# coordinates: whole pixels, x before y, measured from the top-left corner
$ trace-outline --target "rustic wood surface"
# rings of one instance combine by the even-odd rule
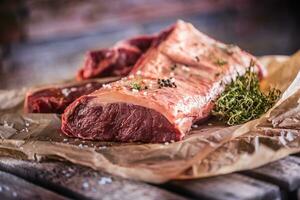
[[[67,198],[55,193],[32,184],[20,178],[10,174],[3,172],[0,171],[0,199],[55,199],[60,200],[69,199]]]
[[[170,185],[178,190],[180,190],[186,194],[189,194],[191,197],[212,200],[236,200],[245,199],[249,200],[262,199],[281,199],[279,187],[268,183],[235,173],[222,176],[215,177],[197,180],[179,181],[175,181],[170,183]]]
[[[245,174],[247,174],[253,177],[259,178],[275,184],[280,186],[282,188],[289,191],[294,191],[300,188],[300,157],[290,156],[262,167],[252,170],[245,172]]]
[[[180,200],[185,198],[162,189],[143,183],[124,179],[119,177],[113,176],[103,172],[93,170],[89,168],[79,166],[63,162],[46,162],[40,163],[4,158],[0,158],[0,169],[7,172],[11,173],[30,181],[37,185],[41,185],[41,186],[71,198],[82,199],[105,199],[116,200],[121,199],[125,200],[142,199],[148,200],[161,199]]]

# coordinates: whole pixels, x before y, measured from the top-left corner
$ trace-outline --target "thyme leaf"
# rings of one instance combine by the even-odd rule
[[[267,112],[275,103],[282,93],[278,90],[273,88],[266,94],[261,91],[259,85],[259,80],[257,74],[253,70],[253,63],[251,63],[249,68],[243,76],[238,76],[237,79],[230,84],[226,86],[225,90],[218,99],[215,103],[215,107],[212,112],[212,115],[225,122],[229,125],[235,125],[244,123],[251,120],[259,117],[263,114]]]

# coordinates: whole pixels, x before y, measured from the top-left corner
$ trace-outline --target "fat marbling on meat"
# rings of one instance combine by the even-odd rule
[[[242,75],[250,67],[250,63],[254,63],[254,69],[260,72],[262,68],[256,58],[237,47],[232,45],[226,45],[211,38],[200,32],[189,23],[179,21],[167,30],[163,36],[157,38],[146,52],[137,62],[128,76],[116,82],[107,85],[91,94],[80,97],[66,109],[62,117],[62,131],[68,136],[105,141],[130,142],[164,142],[181,140],[191,128],[192,123],[208,117],[214,105],[214,101],[224,91],[225,85],[235,79],[237,75]]]

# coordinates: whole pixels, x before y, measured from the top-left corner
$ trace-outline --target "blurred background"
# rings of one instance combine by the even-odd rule
[[[66,79],[73,78],[77,69],[82,63],[85,52],[91,49],[96,49],[109,46],[121,39],[140,34],[156,32],[173,23],[178,19],[182,19],[191,22],[201,31],[219,40],[229,43],[233,43],[258,56],[274,54],[289,55],[300,49],[300,13],[295,0],[109,0],[4,0],[0,0],[0,89],[15,88],[39,84],[51,83]]]

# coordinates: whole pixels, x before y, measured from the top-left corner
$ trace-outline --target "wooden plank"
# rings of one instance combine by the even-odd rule
[[[119,177],[113,176],[103,172],[93,170],[89,168],[63,162],[48,162],[40,163],[4,158],[0,158],[0,168],[5,171],[8,171],[42,186],[45,187],[72,198],[83,199],[121,199],[125,200],[140,199],[150,200],[155,199],[170,199],[174,200],[179,199],[185,199],[185,198],[156,187],[143,183],[124,179]]]
[[[230,174],[226,175],[215,177],[198,180],[178,181],[172,181],[168,187],[182,191],[185,194],[189,194],[193,198],[197,198],[211,200],[254,200],[258,199],[262,200],[277,199],[281,199],[281,195],[278,187],[274,185],[245,176],[237,174]]]
[[[300,188],[300,158],[298,157],[293,156],[289,156],[280,160],[259,168],[245,172],[246,175],[264,180],[272,183],[278,185],[285,190],[290,191],[294,191],[299,188]]]
[[[59,200],[68,199],[65,197],[61,196],[57,194],[30,183],[20,178],[8,173],[2,172],[0,170],[0,199],[55,199]]]

